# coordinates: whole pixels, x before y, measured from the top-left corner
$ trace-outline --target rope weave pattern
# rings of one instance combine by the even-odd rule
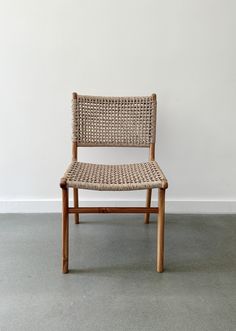
[[[73,99],[72,104],[73,118],[73,122],[72,126],[73,130],[72,140],[77,143],[77,146],[122,146],[145,147],[149,147],[150,144],[155,142],[156,120],[156,101],[153,96],[147,97],[105,97],[83,96],[77,94],[77,98]]]
[[[73,161],[69,166],[64,176],[68,187],[105,191],[114,191],[137,190],[152,188],[167,188],[168,184],[164,175],[156,161],[151,161],[143,163],[116,165],[109,165],[85,163]]]

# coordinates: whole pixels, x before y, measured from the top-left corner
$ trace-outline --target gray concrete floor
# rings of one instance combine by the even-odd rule
[[[154,215],[150,226],[144,225],[142,215],[82,215],[80,225],[75,225],[70,220],[70,262],[71,274],[61,275],[60,254],[61,249],[60,242],[60,214],[0,215],[0,331],[55,330],[100,330],[104,331],[121,330],[171,330],[232,331],[236,329],[236,215],[167,215],[166,230],[166,271],[162,274],[155,273],[155,233],[156,229]]]

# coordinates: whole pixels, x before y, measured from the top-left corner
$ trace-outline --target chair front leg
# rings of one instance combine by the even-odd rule
[[[69,223],[68,204],[68,188],[63,188],[62,191],[62,272],[64,273],[68,273],[68,269],[69,251]]]
[[[159,212],[157,218],[157,272],[163,272],[164,266],[164,235],[165,215],[165,189],[158,189],[158,202]]]
[[[148,207],[148,209],[151,205],[151,199],[152,193],[152,189],[147,189],[146,194],[146,207]],[[150,214],[151,213],[145,213],[144,218],[144,222],[145,224],[149,224]]]
[[[76,188],[73,189],[74,206],[76,208],[78,208],[79,204],[78,191],[78,189]],[[76,213],[74,215],[75,224],[79,224],[79,215],[80,214]]]

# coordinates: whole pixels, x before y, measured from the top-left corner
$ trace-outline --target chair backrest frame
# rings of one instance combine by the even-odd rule
[[[155,151],[156,129],[156,119],[157,105],[156,94],[153,93],[150,97],[102,97],[82,96],[75,92],[72,93],[72,113],[73,117],[72,126],[72,160],[77,161],[78,156],[77,147],[144,147],[149,148],[149,160],[155,160]],[[136,131],[134,136],[130,135],[131,141],[119,141],[119,136],[117,141],[104,141],[86,141],[86,137],[79,135],[79,130],[82,125],[78,125],[84,118],[78,118],[80,110],[84,112],[91,110],[93,111],[96,106],[103,111],[102,106],[106,107],[106,111],[109,111],[109,105],[113,113],[118,109],[122,111],[122,107],[126,102],[126,106],[130,112],[134,110],[137,114],[131,115],[131,121],[134,117],[134,115],[139,115],[139,120]],[[141,129],[146,130],[143,134],[144,140],[140,141],[136,133],[138,130],[140,125],[142,125]],[[144,119],[144,124],[140,122],[143,120],[143,116],[148,117]],[[93,132],[94,128],[92,128],[92,134],[90,137],[94,138]],[[143,126],[148,123],[148,129]],[[87,115],[85,112],[85,125],[86,121]],[[126,118],[130,121],[129,114]],[[149,114],[144,114],[146,110]],[[106,127],[102,127],[103,130],[107,128]],[[91,101],[93,105],[89,105]],[[90,122],[93,126],[93,122]],[[131,122],[128,123],[132,125]]]

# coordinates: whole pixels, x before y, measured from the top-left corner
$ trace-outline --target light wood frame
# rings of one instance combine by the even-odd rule
[[[69,269],[69,214],[74,214],[75,224],[79,224],[79,214],[86,213],[144,213],[144,223],[149,224],[150,213],[154,213],[157,214],[157,232],[156,241],[157,253],[156,270],[160,273],[164,271],[164,237],[165,215],[165,189],[158,188],[158,207],[151,207],[152,189],[147,189],[146,194],[146,207],[79,207],[79,194],[77,188],[72,188],[73,192],[73,198],[74,206],[69,208],[69,193],[68,188],[64,179],[62,179],[60,185],[62,192],[62,273],[68,273]],[[78,161],[78,147],[76,142],[72,142],[72,161]],[[155,161],[155,145],[153,142],[149,147],[149,161]],[[77,93],[73,93],[73,98],[77,98]],[[153,96],[156,100],[156,96],[154,93]]]

